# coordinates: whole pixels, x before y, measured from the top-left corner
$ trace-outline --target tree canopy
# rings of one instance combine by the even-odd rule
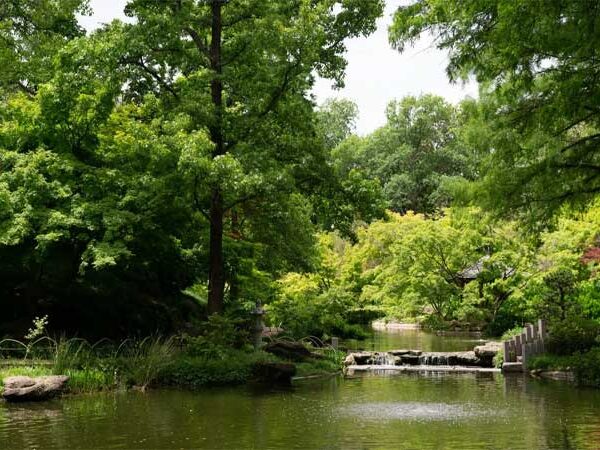
[[[598,151],[600,139],[597,129],[600,111],[597,107],[600,91],[595,81],[598,75],[596,57],[600,36],[597,30],[597,16],[590,2],[557,0],[548,1],[502,0],[491,2],[476,0],[462,1],[420,0],[398,9],[390,32],[390,41],[400,51],[425,31],[433,32],[438,47],[450,52],[449,77],[454,80],[474,75],[482,86],[483,108],[487,126],[491,128],[491,140],[480,143],[488,150],[489,162],[484,166],[482,188],[478,193],[487,205],[494,204],[505,213],[518,208],[531,220],[544,219],[556,212],[565,204],[587,205],[599,190]]]

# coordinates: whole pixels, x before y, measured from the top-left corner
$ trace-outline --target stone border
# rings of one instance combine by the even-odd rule
[[[375,365],[347,366],[347,372],[357,372],[380,371],[378,370],[397,372],[441,372],[464,373],[501,373],[501,369],[492,368],[457,366],[431,366],[427,365],[421,366],[407,366]]]

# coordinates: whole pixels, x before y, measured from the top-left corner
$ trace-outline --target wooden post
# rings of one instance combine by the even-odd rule
[[[504,361],[507,362],[513,362],[511,356],[510,345],[509,341],[504,341],[503,344]]]
[[[521,335],[521,343],[524,344],[529,342],[529,341],[527,337],[527,333],[526,333],[525,329],[524,329]]]
[[[521,358],[522,366],[523,370],[525,370],[527,366],[527,361],[530,355],[529,354],[529,348],[530,344],[526,343],[522,344],[522,360]]]
[[[512,339],[509,341],[509,345],[511,354],[511,362],[517,362],[516,357],[517,356],[516,347],[514,339]]]
[[[539,335],[540,339],[545,340],[547,336],[547,332],[546,323],[544,319],[539,319],[538,321],[538,325]]]
[[[527,324],[525,328],[525,330],[527,337],[527,342],[533,342],[534,340],[534,328],[532,324]]]
[[[518,335],[514,337],[515,349],[515,354],[518,358],[518,356],[522,356],[522,346],[521,335]]]

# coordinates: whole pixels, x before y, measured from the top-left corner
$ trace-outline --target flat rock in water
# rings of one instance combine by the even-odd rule
[[[564,381],[573,382],[575,381],[575,377],[573,372],[569,371],[540,371],[538,375],[543,378],[548,379],[560,381]]]
[[[373,360],[373,353],[364,351],[366,352],[358,352],[350,353],[345,360],[350,361],[350,357],[354,360],[354,364],[359,365],[364,365],[371,364]]]
[[[474,350],[477,356],[490,356],[488,355],[495,356],[502,348],[502,342],[486,342],[485,344],[475,347]]]
[[[504,362],[502,366],[502,372],[505,373],[519,373],[523,372],[522,362]]]
[[[13,402],[41,401],[50,399],[62,393],[65,385],[70,378],[66,376],[49,376],[32,378],[30,377],[18,376],[16,377],[9,377],[3,380],[4,386],[3,397],[6,401]]]

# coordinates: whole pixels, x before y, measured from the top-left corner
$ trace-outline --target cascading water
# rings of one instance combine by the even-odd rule
[[[491,367],[484,361],[479,359],[474,352],[432,352],[424,353],[414,350],[399,351],[383,352],[362,352],[349,355],[350,360],[347,365],[399,366],[454,366],[477,367]]]
[[[419,357],[419,361],[420,365],[449,365],[449,359],[447,355],[443,354],[426,354]]]
[[[381,353],[376,353],[373,355],[372,362],[373,365],[395,365],[396,363],[396,359],[392,354],[385,352]]]

